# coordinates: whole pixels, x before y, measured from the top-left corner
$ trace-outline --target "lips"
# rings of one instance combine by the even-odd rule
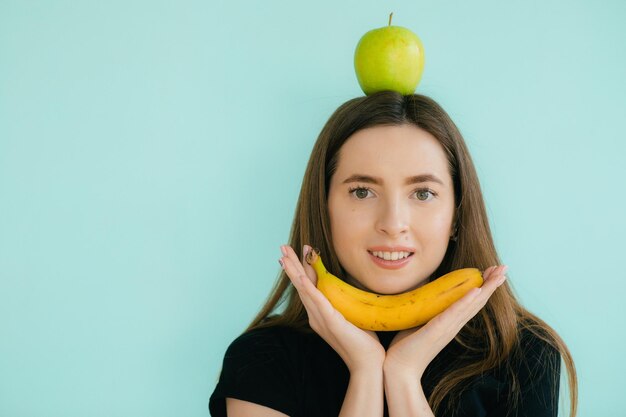
[[[385,269],[399,269],[403,267],[409,263],[412,259],[413,253],[410,253],[408,257],[396,260],[385,260],[373,255],[368,249],[368,253],[373,262],[378,266]]]
[[[370,252],[378,251],[387,252],[402,252],[400,251],[415,253],[416,249],[412,247],[400,246],[378,246],[374,247],[371,247],[366,249]]]

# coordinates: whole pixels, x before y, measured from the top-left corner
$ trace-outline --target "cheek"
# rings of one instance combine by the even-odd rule
[[[429,219],[423,222],[422,225],[428,225],[428,234],[433,237],[433,239],[447,238],[449,234],[451,228],[452,222],[452,214],[448,213],[444,211],[434,211]]]
[[[362,213],[355,209],[344,207],[332,212],[330,217],[331,229],[334,245],[336,250],[345,253],[349,248],[354,248],[354,242],[363,240],[361,237],[368,224]]]
[[[335,235],[340,240],[345,240],[358,233],[359,227],[363,227],[363,222],[358,220],[360,219],[355,210],[349,210],[345,211],[341,211],[335,214],[331,219],[331,226],[334,237]]]
[[[442,230],[449,229],[451,225],[451,215],[450,215],[446,213],[439,213],[435,216],[434,217],[433,222],[433,226],[438,230]]]

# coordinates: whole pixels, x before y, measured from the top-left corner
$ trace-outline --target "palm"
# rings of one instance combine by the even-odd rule
[[[453,304],[421,327],[404,330],[398,333],[392,341],[386,355],[385,364],[396,369],[412,369],[415,373],[420,374],[430,362],[456,335],[461,329],[486,303],[489,297],[504,280],[504,268],[489,267],[484,274],[485,281],[480,291],[472,291]]]
[[[298,259],[293,249],[287,246],[285,252],[284,267],[296,290],[306,310],[311,328],[317,333],[339,354],[350,369],[365,368],[384,361],[385,351],[374,332],[362,330],[346,320],[340,312],[336,310],[327,298],[316,288],[317,276],[312,267],[305,262]]]

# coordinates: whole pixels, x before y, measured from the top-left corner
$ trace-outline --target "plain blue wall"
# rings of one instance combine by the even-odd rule
[[[286,242],[306,161],[319,131],[334,109],[346,100],[362,95],[353,70],[353,50],[364,32],[387,24],[388,14],[394,11],[394,24],[410,28],[423,39],[427,63],[417,92],[432,96],[444,106],[463,132],[479,173],[498,250],[509,269],[510,281],[523,303],[558,330],[573,353],[580,376],[580,416],[626,416],[626,406],[622,398],[625,334],[624,212],[626,83],[626,3],[621,1],[334,2],[150,1],[0,1],[0,416],[205,416],[226,346],[242,331],[262,304],[278,274],[279,245]]]

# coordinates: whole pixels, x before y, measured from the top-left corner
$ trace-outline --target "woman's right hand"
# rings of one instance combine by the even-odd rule
[[[337,311],[323,294],[316,288],[317,280],[316,272],[304,259],[300,260],[292,248],[287,244],[280,247],[284,256],[280,260],[283,268],[294,286],[307,312],[311,328],[331,346],[340,356],[347,366],[351,374],[361,371],[368,370],[374,367],[382,369],[385,358],[385,350],[381,344],[375,332],[363,330],[349,322]],[[310,246],[305,245],[303,252],[311,250]]]

